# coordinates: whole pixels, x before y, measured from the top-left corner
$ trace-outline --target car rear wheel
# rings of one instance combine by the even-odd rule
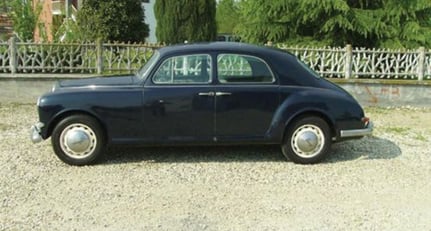
[[[71,165],[87,165],[92,164],[98,160],[102,154],[106,145],[105,135],[101,126],[94,118],[84,115],[73,115],[68,117],[67,117],[58,123],[53,132],[51,139],[55,154],[64,162]]]
[[[293,122],[291,126],[289,126],[286,132],[282,146],[282,153],[289,159],[296,163],[309,164],[317,163],[325,158],[331,146],[330,131],[328,124],[322,119],[319,117],[311,116],[301,118]]]

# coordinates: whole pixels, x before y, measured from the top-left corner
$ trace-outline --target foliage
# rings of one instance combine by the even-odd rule
[[[7,13],[9,10],[10,5],[10,1],[8,0],[0,0],[0,13]]]
[[[272,1],[260,0],[242,0],[240,4],[240,22],[236,29],[239,35],[246,41],[256,43],[263,43],[267,41],[280,42],[285,42],[290,45],[307,44],[311,42],[317,46],[343,46],[347,44],[364,47],[411,48],[422,46],[431,46],[431,22],[430,18],[431,12],[431,1],[427,0],[276,0]]]
[[[168,44],[179,43],[186,41],[192,42],[201,41],[208,41],[215,40],[216,34],[216,22],[215,18],[216,10],[216,0],[156,0],[154,9],[157,22],[157,27],[156,34],[158,41],[160,41]]]
[[[220,0],[217,4],[216,19],[217,25],[217,29],[218,33],[221,33],[232,34],[234,29],[238,23],[239,13],[238,1],[234,0]]]
[[[79,10],[77,19],[79,27],[82,33],[84,41],[93,41],[100,39],[107,41],[119,41],[128,42],[126,41],[136,42],[145,41],[145,39],[148,35],[149,31],[148,25],[144,23],[144,11],[141,5],[141,0],[106,0],[102,1],[98,0],[86,0],[82,8]]]
[[[9,3],[11,8],[10,16],[12,20],[13,24],[13,28],[15,33],[19,39],[25,41],[33,39],[34,31],[35,30],[41,8],[40,4],[34,7],[32,1],[28,0],[14,0]]]
[[[70,19],[65,19],[60,26],[56,29],[53,40],[56,42],[73,42],[82,40],[85,37],[81,31],[80,27],[79,26],[76,21],[75,22],[72,18]]]

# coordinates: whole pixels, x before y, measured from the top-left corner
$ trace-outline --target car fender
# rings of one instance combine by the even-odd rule
[[[337,123],[337,119],[343,118],[341,114],[345,112],[345,110],[334,110],[337,104],[344,105],[343,101],[346,101],[346,97],[330,90],[322,89],[317,90],[312,88],[303,88],[295,90],[290,89],[281,93],[281,102],[279,107],[274,115],[268,135],[272,139],[278,142],[282,141],[286,128],[296,119],[304,115],[312,115],[321,117],[328,123],[334,136],[337,135],[338,126]]]
[[[50,105],[49,108],[51,108],[50,115],[45,117],[49,118],[46,123],[45,125],[45,129],[43,129],[41,134],[44,139],[46,139],[50,137],[56,125],[62,120],[67,117],[72,115],[81,114],[88,115],[96,119],[102,126],[105,130],[106,132],[106,124],[102,117],[97,113],[96,113],[89,108],[84,108],[72,107],[65,105],[58,104],[56,105]],[[106,135],[109,136],[109,134]]]
[[[141,119],[142,91],[103,90],[105,91],[86,91],[71,93],[67,92],[50,94],[43,96],[40,102],[40,119],[45,125],[41,134],[44,139],[48,138],[56,125],[60,120],[71,114],[84,114],[92,116],[100,122],[107,134],[108,142],[112,135],[121,136],[121,134],[115,134],[111,131],[118,131],[123,132],[141,127],[142,117]],[[129,110],[124,110],[125,107]]]

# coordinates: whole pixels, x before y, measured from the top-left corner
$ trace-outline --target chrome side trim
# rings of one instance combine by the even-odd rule
[[[38,143],[42,141],[43,139],[40,133],[41,133],[41,130],[44,126],[44,124],[40,122],[39,122],[32,126],[31,125],[30,133],[30,137],[32,142],[34,143]]]
[[[361,129],[345,130],[341,130],[340,132],[340,136],[341,138],[356,137],[371,135],[373,131],[373,127],[374,127],[373,123],[370,121],[366,127],[367,128]]]
[[[138,88],[142,88],[142,85],[130,85],[132,84],[124,85],[99,85],[89,84],[91,85],[77,86],[61,86],[57,88],[60,89],[99,89],[112,88],[119,89],[124,88],[131,89]]]

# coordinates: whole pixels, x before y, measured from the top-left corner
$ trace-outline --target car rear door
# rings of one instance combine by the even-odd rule
[[[219,54],[217,57],[217,83],[215,93],[215,135],[218,141],[265,140],[267,137],[275,111],[277,110],[279,103],[279,87],[275,77],[270,68],[264,60],[254,56],[235,54]]]

